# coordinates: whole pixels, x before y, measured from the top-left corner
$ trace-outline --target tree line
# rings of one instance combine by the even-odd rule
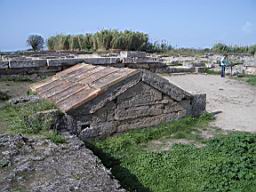
[[[127,30],[121,31],[109,29],[105,29],[94,33],[90,33],[75,35],[70,35],[58,34],[54,36],[50,36],[46,41],[47,47],[49,51],[88,51],[92,52],[97,51],[121,50],[140,51],[144,51],[154,53],[166,53],[169,51],[181,52],[182,54],[183,48],[175,49],[166,41],[154,42],[150,42],[148,34],[141,32],[136,32]],[[253,55],[256,54],[256,45],[246,46],[231,46],[221,43],[216,43],[211,49],[206,49],[202,52],[225,53],[245,53]],[[27,40],[27,44],[31,46],[34,51],[42,49],[44,44],[44,40],[42,36],[38,35],[30,35]],[[194,49],[189,49],[190,52],[199,52],[202,50]]]

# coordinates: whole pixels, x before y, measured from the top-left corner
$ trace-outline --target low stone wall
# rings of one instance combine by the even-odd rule
[[[160,59],[152,57],[92,57],[90,58],[77,58],[55,59],[21,60],[0,61],[0,77],[11,76],[27,76],[34,75],[43,76],[52,75],[67,68],[79,63],[86,63],[88,64],[99,65],[117,67],[126,67],[136,69],[145,69],[155,73],[185,73],[204,72],[204,67],[186,66],[169,66]],[[132,56],[137,55],[134,53],[129,53],[128,56],[132,54]],[[125,56],[128,54],[124,54]]]
[[[0,77],[11,76],[23,76],[36,74],[39,75],[51,75],[56,73],[76,64],[81,63],[99,64],[102,65],[110,65],[119,64],[121,60],[117,57],[100,57],[98,58],[83,58],[61,59],[50,59],[28,60],[16,60],[4,61],[0,61]]]

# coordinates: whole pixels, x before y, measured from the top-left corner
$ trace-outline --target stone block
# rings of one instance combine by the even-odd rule
[[[14,68],[12,69],[21,68],[37,68],[47,66],[47,60],[25,60],[19,61],[14,60],[10,61],[10,64],[9,68]]]
[[[183,117],[184,114],[180,113],[171,113],[169,114],[163,114],[155,116],[138,118],[136,119],[132,119],[120,121],[120,123],[117,127],[117,132],[123,132],[132,129],[149,127],[157,125],[163,122],[165,122],[178,119],[179,118]]]
[[[123,58],[134,58],[132,57],[142,58],[146,57],[146,52],[136,51],[121,51],[120,53],[120,57]]]
[[[206,94],[195,94],[194,96],[193,94],[192,105],[192,115],[194,116],[198,116],[204,113],[206,109]]]
[[[205,73],[207,69],[206,67],[195,67],[195,73]]]
[[[80,132],[79,137],[84,141],[85,141],[90,138],[100,137],[104,137],[109,136],[116,132],[116,130],[117,122],[113,121],[109,121],[111,122],[105,122],[101,123],[91,124],[90,127],[87,127]]]
[[[95,112],[95,114],[93,114],[91,122],[92,121],[94,123],[104,122],[109,121],[113,121],[114,119],[114,114],[116,106],[117,105],[113,102],[110,102],[108,103],[102,108]]]
[[[143,71],[142,77],[142,81],[148,84],[169,96],[173,99],[177,101],[181,101],[182,99],[191,98],[192,96],[192,95],[176,85],[173,84],[167,80],[162,78],[159,76],[153,73],[147,71]]]
[[[186,112],[186,115],[191,115],[192,105],[190,100],[183,100],[179,102],[172,101],[174,102],[170,102],[164,106],[164,108],[163,112],[166,113],[170,113],[184,111]]]
[[[85,63],[89,64],[93,64],[95,65],[99,64],[100,65],[104,65],[113,64],[120,63],[120,58],[116,57],[100,57],[96,58],[87,58],[83,59]]]
[[[162,62],[157,58],[145,57],[144,58],[136,57],[130,58],[131,57],[127,58],[122,58],[122,63],[129,64],[158,64]]]
[[[146,84],[142,82],[141,82],[129,89],[124,93],[119,96],[118,95],[117,102],[121,107],[128,107],[133,106],[144,105],[154,103],[154,101],[158,101],[162,99],[162,94],[161,92]]]
[[[49,59],[48,61],[47,59],[47,64],[49,67],[58,66],[71,66],[76,64],[83,63],[84,61],[84,59]]]
[[[8,69],[9,65],[9,61],[0,61],[0,69]]]
[[[155,105],[147,105],[134,107],[124,108],[117,106],[116,110],[115,111],[115,120],[136,119],[135,118],[150,116],[153,116],[158,115],[163,113],[163,104],[157,104]]]

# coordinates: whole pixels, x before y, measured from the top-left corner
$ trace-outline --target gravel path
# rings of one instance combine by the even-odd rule
[[[227,78],[222,78],[218,76],[214,75],[200,75],[190,74],[188,75],[162,76],[165,78],[188,91],[194,93],[207,93],[207,111],[210,112],[220,110],[223,112],[219,114],[218,113],[216,121],[215,120],[212,125],[226,130],[234,130],[252,132],[256,132],[256,87],[251,86],[245,83],[240,81]]]

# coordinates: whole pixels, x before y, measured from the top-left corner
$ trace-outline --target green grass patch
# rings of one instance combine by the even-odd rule
[[[62,143],[64,142],[64,138],[56,132],[51,130],[50,131],[52,120],[51,118],[50,118],[46,120],[42,120],[37,118],[30,118],[29,122],[27,118],[32,116],[38,112],[46,110],[55,109],[55,106],[51,103],[47,101],[43,100],[40,101],[31,103],[29,103],[15,106],[11,105],[7,105],[0,109],[0,119],[1,125],[6,127],[0,127],[0,129],[6,130],[11,133],[17,134],[34,135],[40,135],[49,139],[56,143]]]
[[[7,77],[2,77],[1,76],[0,81],[7,81],[22,82],[33,82],[32,78],[28,76],[5,76]]]
[[[209,69],[206,69],[205,73],[209,74],[210,75],[220,75],[220,72]]]
[[[245,81],[251,85],[256,86],[256,76],[249,76],[247,80]]]
[[[192,134],[198,130],[203,129],[212,118],[210,115],[204,115],[199,118],[193,118],[189,117],[172,123],[166,123],[156,127],[129,131],[130,132],[104,139],[91,141],[88,145],[102,160],[106,167],[111,168],[113,174],[120,182],[123,187],[130,191],[140,191],[144,192],[155,191],[159,192],[172,191],[178,192],[181,191],[187,192],[210,191],[240,191],[253,192],[256,188],[256,134],[242,133],[235,133],[225,136],[219,136],[213,140],[205,141],[205,147],[198,148],[193,145],[186,145],[176,144],[168,151],[153,152],[145,149],[145,145],[151,140],[172,137],[204,140],[197,134]]]
[[[253,86],[256,86],[256,75],[242,75],[244,76],[240,76],[235,79],[240,80],[244,81]]]
[[[63,135],[59,134],[56,130],[54,130],[50,131],[45,132],[45,134],[43,134],[47,137],[46,138],[57,144],[62,144],[66,142],[66,141]]]

